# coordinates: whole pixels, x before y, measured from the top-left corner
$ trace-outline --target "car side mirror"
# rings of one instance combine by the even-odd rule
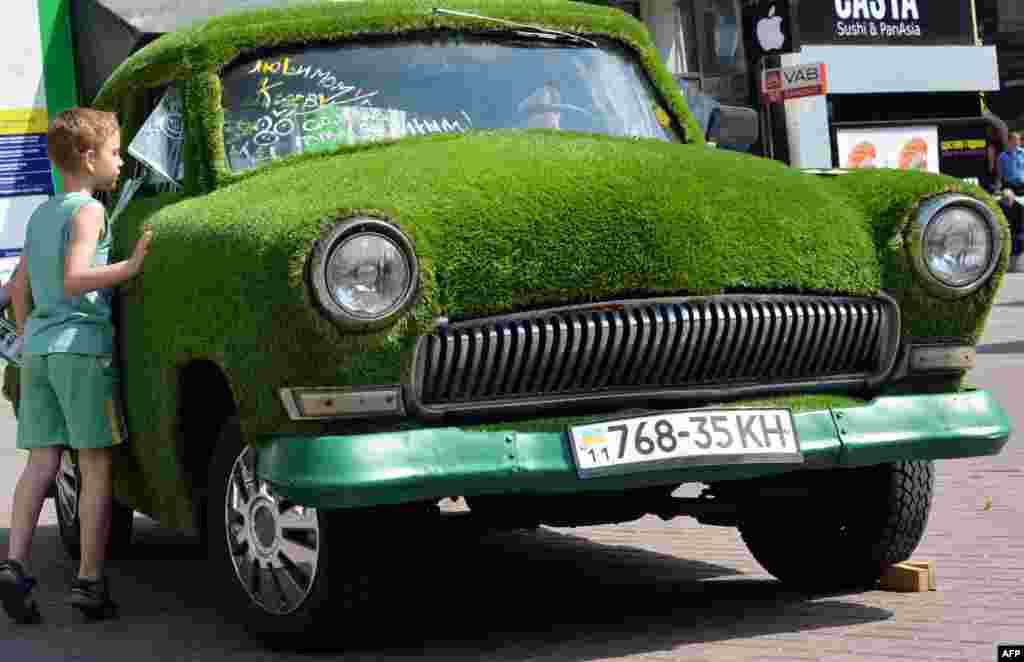
[[[745,151],[759,139],[759,118],[757,113],[754,109],[745,107],[721,105],[713,113],[709,123],[706,135],[706,141],[715,143],[720,147]]]

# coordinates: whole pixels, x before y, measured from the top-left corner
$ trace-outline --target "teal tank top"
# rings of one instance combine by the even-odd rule
[[[113,289],[103,289],[68,298],[64,292],[65,259],[71,234],[71,220],[83,205],[100,203],[85,193],[77,192],[55,196],[38,207],[28,221],[24,251],[34,307],[25,324],[23,355],[42,355],[56,353],[71,353],[89,355],[112,355],[114,328],[110,317]],[[104,215],[104,229],[98,242],[92,267],[108,265],[112,241],[109,222]]]

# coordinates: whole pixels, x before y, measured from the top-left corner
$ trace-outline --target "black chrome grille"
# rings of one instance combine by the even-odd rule
[[[726,295],[713,297],[641,300],[561,308],[455,323],[419,341],[413,379],[413,397],[424,411],[470,410],[516,403],[548,404],[594,398],[611,399],[694,396],[725,392],[762,391],[797,385],[869,383],[886,374],[894,361],[899,331],[899,311],[892,299],[769,295]]]

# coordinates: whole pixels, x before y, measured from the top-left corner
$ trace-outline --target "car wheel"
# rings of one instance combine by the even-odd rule
[[[71,452],[65,449],[62,453],[60,465],[54,483],[53,493],[60,537],[66,552],[70,558],[77,561],[81,559],[81,528],[79,516],[79,507],[82,481],[80,469]],[[130,556],[131,541],[133,529],[134,511],[114,500],[112,504],[110,536],[108,543],[106,557],[110,559],[126,558]]]
[[[781,581],[797,588],[814,591],[826,591],[873,586],[889,566],[908,559],[923,537],[929,514],[934,486],[934,469],[932,461],[905,461],[847,470],[817,472],[807,496],[788,500],[784,512],[759,509],[747,511],[739,526],[742,537],[753,556],[769,572]]]
[[[367,576],[350,551],[354,540],[345,540],[347,515],[304,507],[277,494],[269,484],[256,478],[255,451],[243,442],[238,418],[231,418],[223,426],[210,469],[206,519],[208,552],[230,613],[239,615],[248,632],[266,642],[295,649],[317,647],[326,640],[335,647],[358,632],[359,608],[368,601]],[[324,637],[329,628],[330,638]]]

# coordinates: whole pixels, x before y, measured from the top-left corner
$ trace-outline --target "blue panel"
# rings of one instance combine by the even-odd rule
[[[27,134],[25,135],[0,136],[0,197],[10,197],[32,195],[54,195],[54,189],[50,163],[47,156],[47,138],[45,134]]]

